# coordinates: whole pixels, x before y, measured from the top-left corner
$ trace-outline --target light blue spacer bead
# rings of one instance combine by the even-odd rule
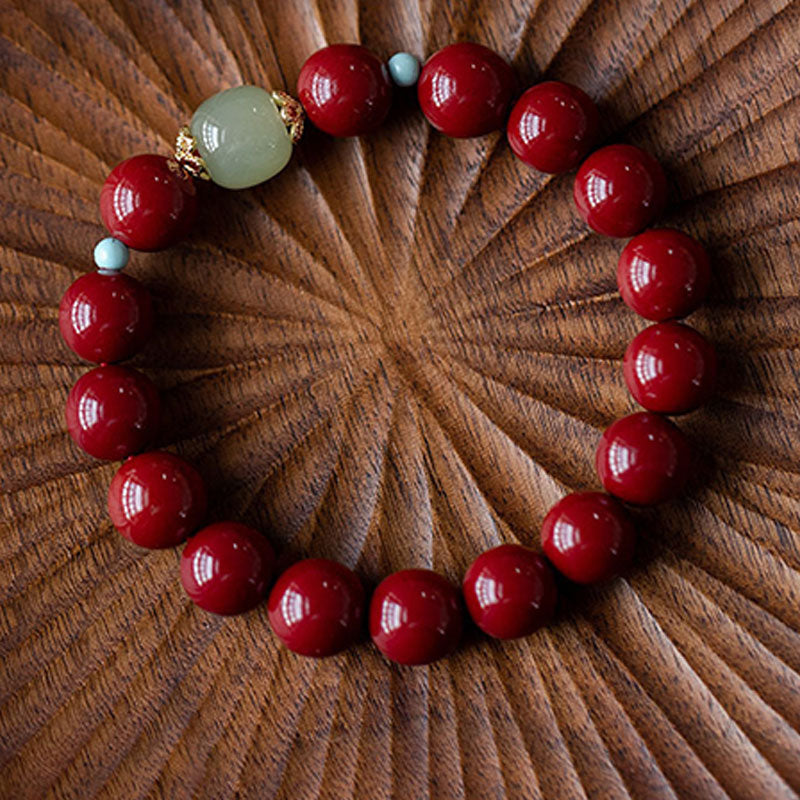
[[[388,62],[388,67],[390,75],[395,84],[401,87],[408,87],[412,86],[417,82],[420,72],[420,61],[413,55],[406,52],[398,52],[391,57]]]
[[[106,272],[116,272],[122,270],[127,264],[129,260],[129,249],[124,243],[113,237],[108,237],[99,241],[94,249],[94,260],[99,270]]]

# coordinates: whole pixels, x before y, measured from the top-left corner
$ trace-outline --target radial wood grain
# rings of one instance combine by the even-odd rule
[[[800,428],[800,203],[800,2],[785,0],[476,0],[450,3],[427,0],[240,0],[0,0],[0,626],[0,796],[11,798],[592,798],[790,798],[800,792]],[[242,82],[292,90],[304,58],[329,41],[361,41],[385,57],[402,48],[423,56],[463,38],[488,43],[513,63],[524,85],[542,77],[575,81],[601,104],[605,138],[644,145],[666,165],[673,195],[664,220],[702,238],[714,258],[715,282],[709,302],[690,319],[719,346],[724,368],[716,401],[680,422],[696,441],[704,465],[685,499],[640,514],[642,541],[632,573],[606,588],[565,589],[555,625],[522,641],[497,644],[470,631],[456,656],[415,670],[389,665],[367,644],[322,663],[296,657],[276,645],[262,607],[238,620],[211,618],[187,602],[177,579],[178,551],[143,553],[115,535],[103,501],[115,468],[78,453],[64,430],[63,407],[68,389],[85,368],[57,336],[57,304],[68,284],[91,267],[91,247],[103,233],[96,204],[102,180],[114,163],[137,152],[167,152],[175,132],[205,96]],[[546,509],[567,490],[596,488],[591,458],[602,428],[634,407],[620,374],[624,346],[643,325],[619,300],[613,275],[620,244],[591,234],[572,209],[571,176],[543,177],[515,160],[501,135],[449,141],[429,129],[409,92],[397,92],[391,118],[373,137],[342,141],[309,130],[288,169],[265,185],[237,194],[202,186],[201,218],[190,240],[166,253],[134,255],[130,269],[153,289],[159,314],[158,335],[135,362],[163,388],[166,419],[160,444],[193,459],[211,485],[212,517],[233,516],[264,530],[288,561],[305,554],[339,558],[373,584],[394,568],[430,566],[457,580],[478,551],[507,540],[533,544]]]

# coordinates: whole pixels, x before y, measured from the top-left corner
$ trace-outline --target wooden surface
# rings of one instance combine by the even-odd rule
[[[800,552],[798,157],[800,146],[800,3],[783,0],[477,0],[473,3],[215,0],[0,0],[0,314],[2,493],[0,500],[0,797],[421,798],[786,798],[800,790]],[[320,664],[277,647],[263,609],[227,622],[192,608],[178,583],[178,551],[142,553],[118,538],[106,517],[103,499],[115,467],[80,455],[64,432],[63,403],[70,386],[86,368],[60,343],[56,306],[69,282],[91,267],[92,244],[103,235],[96,201],[105,175],[122,158],[144,151],[167,152],[176,130],[205,96],[249,82],[292,90],[302,61],[325,42],[361,40],[384,56],[403,48],[424,56],[458,38],[486,42],[513,61],[525,85],[542,75],[577,82],[601,103],[607,137],[644,145],[667,165],[673,191],[668,221],[702,238],[713,255],[716,279],[710,303],[690,320],[717,343],[725,365],[718,400],[681,422],[698,442],[704,465],[687,498],[642,515],[643,541],[632,574],[600,590],[565,590],[556,625],[521,642],[498,644],[470,633],[459,654],[429,668],[393,668],[366,645]],[[500,541],[534,542],[544,511],[566,491],[596,487],[591,458],[602,427],[634,408],[623,384],[620,357],[640,322],[615,293],[614,266],[621,244],[588,234],[572,209],[570,176],[547,180],[517,162],[500,136],[452,142],[431,132],[408,95],[402,95],[387,126],[366,140],[335,141],[310,132],[286,172],[260,188],[235,194],[204,187],[202,218],[191,241],[166,253],[134,256],[130,271],[152,286],[161,316],[156,339],[136,361],[165,391],[164,444],[195,460],[212,486],[213,516],[231,515],[263,529],[288,559],[303,553],[340,558],[373,582],[395,568],[429,565],[456,579],[479,551]]]

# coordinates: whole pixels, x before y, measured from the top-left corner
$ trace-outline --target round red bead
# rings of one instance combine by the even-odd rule
[[[136,545],[150,549],[175,547],[201,524],[207,508],[207,495],[202,477],[191,464],[168,452],[154,451],[132,457],[125,461],[112,479],[108,495],[108,507],[111,520],[121,535]]]
[[[418,82],[418,99],[424,115],[435,128],[447,136],[461,138],[480,136],[503,127],[516,84],[514,73],[509,64],[495,52],[480,44],[465,42],[447,46],[430,57],[423,67]]]
[[[511,112],[507,128],[507,136],[512,150],[522,161],[538,170],[548,173],[559,173],[575,168],[589,151],[597,139],[599,130],[599,116],[596,105],[584,91],[573,85],[556,81],[547,81],[529,88],[516,103]]]
[[[196,191],[192,179],[172,161],[160,155],[143,154],[129,158],[116,166],[105,181],[100,195],[100,208],[103,221],[111,235],[133,249],[148,251],[162,250],[176,243],[188,233],[196,214]]]
[[[642,505],[654,504],[676,497],[684,486],[691,470],[691,448],[688,440],[678,427],[664,417],[648,412],[638,412],[616,421],[603,433],[596,454],[596,469],[604,488],[610,493],[630,503]]]
[[[624,375],[629,390],[638,403],[648,410],[668,414],[680,414],[693,410],[708,400],[713,392],[716,380],[717,362],[715,350],[706,338],[689,326],[674,322],[656,323],[640,332],[632,341],[626,351],[624,359]]]
[[[181,579],[184,589],[195,604],[207,611],[220,615],[233,615],[243,613],[255,607],[264,598],[275,563],[275,554],[267,539],[257,531],[237,522],[224,521],[207,526],[190,539],[182,553],[180,567]]]
[[[706,296],[710,283],[711,273],[708,255],[699,242],[681,231],[667,228],[647,230],[633,238],[622,251],[618,264],[617,275],[618,287],[623,300],[636,313],[649,320],[662,321],[686,316],[697,308]]]
[[[417,665],[430,663],[443,657],[456,648],[461,635],[463,624],[461,602],[457,588],[442,576],[430,570],[410,569],[394,573],[383,580],[374,592],[370,605],[369,626],[373,642],[386,657],[400,664]]]
[[[545,555],[559,572],[576,583],[587,584],[608,580],[620,574],[629,564],[633,555],[636,536],[634,524],[620,503],[608,495],[598,492],[583,492],[568,495],[552,507],[543,521],[541,539]]]
[[[82,358],[97,363],[109,363],[129,358],[141,349],[150,336],[153,328],[153,312],[150,294],[144,286],[133,278],[123,274],[105,274],[95,272],[85,274],[73,282],[62,298],[59,309],[59,325],[62,336],[69,347]]]
[[[337,137],[359,136],[373,131],[384,121],[391,107],[392,86],[386,65],[373,53],[363,46],[354,44],[334,44],[317,51],[308,58],[301,69],[297,86],[298,96],[311,122],[322,131]]]
[[[553,614],[558,596],[552,571],[544,559],[532,550],[515,544],[505,544],[482,553],[471,565],[464,578],[462,588],[468,611],[479,628],[489,635],[501,639],[510,639],[528,635],[548,622]]]
[[[614,237],[628,237],[637,233],[649,224],[665,208],[667,189],[665,174],[657,160],[639,148],[631,145],[617,144],[602,148],[588,157],[578,170],[574,185],[574,199],[580,213],[591,228],[601,234]]]
[[[75,384],[69,394],[66,406],[66,421],[69,432],[76,444],[89,454],[97,458],[110,460],[121,459],[145,448],[153,439],[157,430],[160,413],[159,395],[155,385],[143,374],[131,368],[113,365],[105,365],[96,368],[83,375]]]
[[[340,652],[354,642],[361,635],[364,618],[365,594],[362,584],[354,572],[343,565],[327,559],[306,559],[293,565],[279,577],[269,596],[268,615],[273,631],[290,650],[304,656],[323,657]]]

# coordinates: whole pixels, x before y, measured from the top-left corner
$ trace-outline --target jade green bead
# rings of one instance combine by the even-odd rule
[[[283,169],[291,157],[292,145],[289,133],[277,107],[269,92],[257,86],[241,86],[222,91],[205,100],[194,113],[190,126],[199,153],[212,180],[220,186],[231,189],[241,189],[256,185],[272,177]]]

